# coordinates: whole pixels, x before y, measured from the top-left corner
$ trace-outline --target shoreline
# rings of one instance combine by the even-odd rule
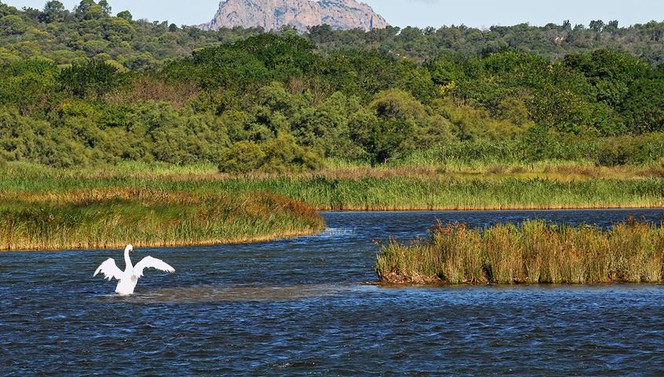
[[[597,283],[514,283],[510,284],[492,283],[468,283],[454,284],[437,281],[429,283],[399,283],[382,281],[378,280],[373,282],[363,282],[359,285],[372,286],[385,289],[396,289],[411,288],[416,289],[439,288],[464,288],[487,287],[503,288],[508,287],[512,288],[519,287],[542,287],[546,288],[559,287],[599,287],[622,286],[664,286],[664,282],[642,282],[638,283],[623,281],[616,281]]]
[[[417,208],[369,209],[354,208],[334,209],[316,209],[320,212],[337,212],[341,213],[360,212],[366,213],[371,212],[381,213],[382,212],[473,212],[484,211],[488,212],[509,211],[564,211],[585,210],[590,211],[595,210],[599,211],[604,210],[619,210],[642,209],[653,210],[660,209],[664,210],[664,204],[659,205],[645,206],[614,205],[602,206],[535,206],[509,206],[495,207],[491,206],[483,207],[468,207],[461,208],[457,207]]]
[[[130,243],[136,248],[144,248],[148,249],[161,248],[193,247],[200,246],[229,245],[236,245],[255,244],[275,241],[281,239],[287,239],[315,235],[321,233],[325,229],[308,232],[295,232],[289,233],[279,236],[261,236],[236,240],[227,240],[223,241],[215,240],[211,240],[196,242],[189,242],[185,241],[179,242],[153,243],[138,242]],[[1,249],[0,254],[7,253],[21,253],[44,252],[79,251],[97,251],[121,249],[125,247],[127,243],[110,244],[104,247],[86,247],[82,246],[74,247],[52,248]]]

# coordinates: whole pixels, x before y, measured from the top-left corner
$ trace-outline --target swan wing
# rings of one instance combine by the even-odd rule
[[[176,270],[173,267],[161,260],[150,256],[146,256],[139,262],[135,265],[134,270],[134,274],[139,278],[143,276],[143,272],[145,268],[154,268],[163,271],[172,273]]]
[[[95,276],[101,272],[104,276],[105,279],[110,280],[114,278],[118,280],[122,277],[122,271],[118,268],[113,258],[109,258],[100,265],[95,272],[93,276]]]

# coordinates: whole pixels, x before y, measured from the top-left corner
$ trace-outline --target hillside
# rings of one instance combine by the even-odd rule
[[[660,22],[620,29],[614,24],[576,31],[577,38],[552,44],[543,35],[575,31],[566,26],[494,28],[485,32],[461,27],[426,30],[388,28],[366,32],[359,30],[334,31],[330,26],[313,27],[302,37],[290,28],[277,33],[262,33],[257,29],[222,29],[210,32],[161,22],[134,21],[127,11],[113,16],[107,4],[88,1],[70,12],[51,3],[43,10],[18,10],[0,3],[0,162],[27,162],[59,167],[96,167],[136,161],[177,165],[212,164],[229,173],[253,171],[269,172],[312,171],[331,164],[384,165],[437,165],[491,163],[533,163],[564,160],[600,166],[642,165],[659,167],[664,156],[664,66],[660,63]],[[582,39],[593,42],[582,48],[572,45]],[[500,38],[513,41],[504,47]]]
[[[99,4],[85,0],[73,10],[68,10],[57,1],[50,1],[41,9],[20,10],[0,2],[0,65],[31,57],[44,57],[58,64],[70,64],[94,57],[113,62],[130,69],[147,69],[157,67],[170,60],[188,55],[196,49],[230,43],[260,33],[262,28],[222,28],[214,31],[179,25],[163,21],[134,20],[130,12],[121,10],[113,13],[110,4],[100,0]],[[446,26],[428,29],[388,27],[367,32],[360,29],[336,30],[327,25],[313,27],[303,35],[325,52],[352,49],[376,51],[395,57],[406,57],[419,62],[443,54],[477,55],[505,49],[530,52],[552,60],[560,59],[569,54],[586,53],[599,49],[619,49],[652,63],[664,63],[664,22],[652,22],[626,27],[619,27],[617,22],[596,20],[589,25],[551,24],[542,27],[523,25],[493,27],[483,30],[462,26]]]

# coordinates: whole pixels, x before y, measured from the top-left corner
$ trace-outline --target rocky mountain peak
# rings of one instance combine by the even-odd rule
[[[358,28],[366,30],[377,28],[384,28],[388,25],[384,18],[375,12],[369,5],[352,0],[222,0],[218,10],[211,22],[200,26],[202,29],[215,30],[224,27],[262,27],[267,31],[279,29],[284,26],[291,26],[300,31],[306,31],[307,27],[325,24],[329,25],[336,29],[351,29]]]

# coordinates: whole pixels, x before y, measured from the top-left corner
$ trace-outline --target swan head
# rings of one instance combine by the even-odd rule
[[[128,244],[125,249],[125,253],[135,254],[134,253],[133,246],[130,244]]]

